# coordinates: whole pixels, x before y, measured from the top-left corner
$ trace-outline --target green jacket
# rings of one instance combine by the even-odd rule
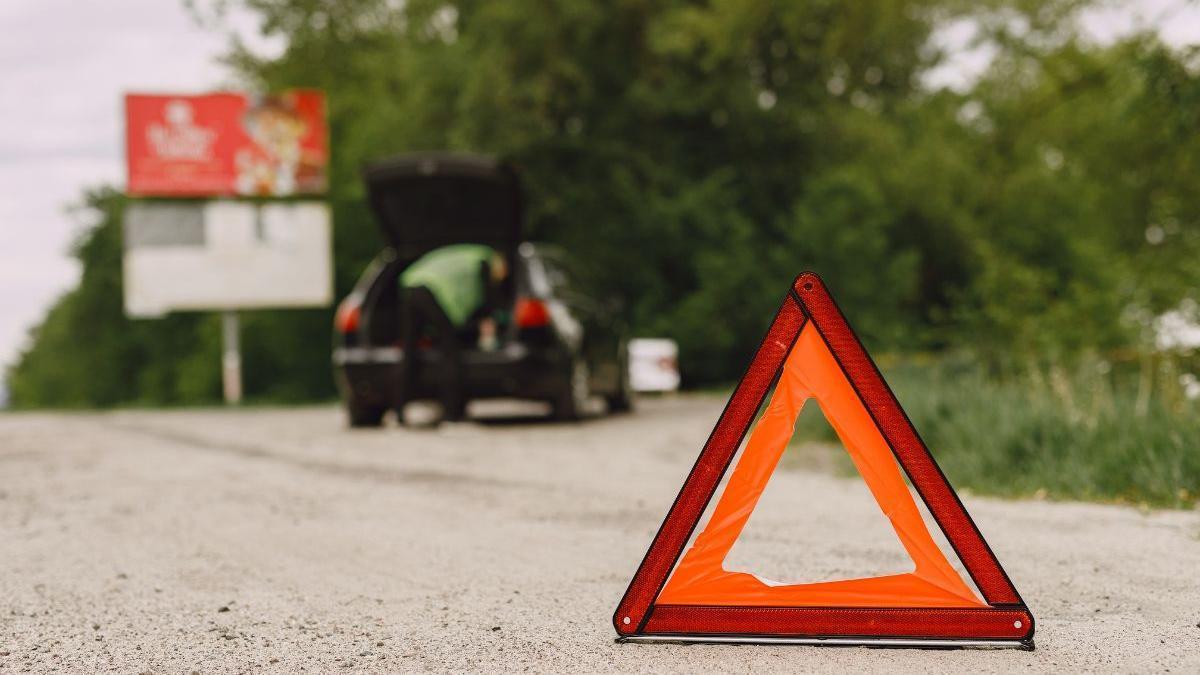
[[[433,250],[421,257],[404,270],[400,276],[400,285],[405,288],[427,287],[455,327],[462,327],[470,317],[482,307],[486,299],[483,274],[484,264],[489,262],[495,252],[490,246],[476,244],[455,244]]]

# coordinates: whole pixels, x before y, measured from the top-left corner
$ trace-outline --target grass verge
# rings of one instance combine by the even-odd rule
[[[1022,374],[1001,378],[987,376],[975,365],[944,360],[907,361],[883,364],[884,374],[909,416],[955,487],[982,494],[1129,503],[1178,508],[1195,507],[1200,485],[1200,404],[1186,396],[1186,381],[1173,361],[1159,358],[1121,374],[1101,362],[1088,363],[1071,372],[1061,368],[1027,369]],[[807,405],[797,429],[796,441],[837,441],[817,409]],[[854,470],[842,452],[837,465],[850,473]]]

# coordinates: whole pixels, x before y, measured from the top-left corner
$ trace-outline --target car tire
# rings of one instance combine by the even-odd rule
[[[632,388],[627,354],[623,354],[624,358],[619,358],[618,362],[620,370],[617,391],[606,397],[609,413],[622,413],[631,412],[635,406],[635,395]]]
[[[386,408],[381,406],[374,406],[352,401],[347,401],[346,406],[348,423],[351,428],[365,428],[378,427],[382,426],[383,418],[386,412]]]
[[[552,414],[554,419],[562,421],[571,421],[580,419],[585,410],[590,393],[590,378],[586,362],[581,359],[572,359],[561,393],[552,403]]]
[[[633,411],[635,404],[635,397],[630,385],[628,375],[625,375],[620,381],[618,390],[616,393],[606,397],[609,413],[625,413]]]

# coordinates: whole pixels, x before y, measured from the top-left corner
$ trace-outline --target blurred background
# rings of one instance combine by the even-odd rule
[[[10,36],[0,46],[4,107],[0,111],[0,357],[5,405],[13,409],[208,405],[221,401],[221,321],[216,314],[182,313],[151,321],[130,320],[122,310],[122,91],[319,88],[328,101],[335,296],[344,298],[383,242],[364,198],[361,165],[392,154],[426,149],[494,153],[518,166],[527,200],[527,238],[574,252],[584,284],[601,297],[618,297],[632,335],[674,339],[685,389],[725,392],[736,382],[796,273],[811,268],[824,278],[953,482],[979,491],[1189,506],[1200,489],[1200,258],[1200,4],[1179,0],[1135,2],[1031,1],[690,2],[333,0],[127,1],[105,3],[5,2],[0,17]],[[335,399],[330,357],[331,308],[248,312],[242,318],[244,389],[250,403],[290,404]]]

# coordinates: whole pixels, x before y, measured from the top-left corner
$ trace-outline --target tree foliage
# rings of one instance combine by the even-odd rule
[[[239,78],[258,89],[315,86],[328,92],[333,158],[330,200],[335,210],[336,289],[343,294],[383,242],[363,203],[359,169],[365,161],[408,150],[449,149],[497,153],[519,165],[528,193],[530,239],[554,241],[575,252],[596,295],[619,299],[636,334],[670,336],[680,341],[682,369],[691,384],[729,380],[740,373],[791,278],[805,268],[823,274],[872,350],[967,349],[1000,370],[1032,361],[1135,352],[1145,346],[1147,318],[1177,305],[1196,287],[1200,205],[1192,196],[1200,179],[1200,58],[1140,34],[1102,48],[1076,36],[1070,20],[1082,2],[879,0],[844,2],[516,0],[511,2],[350,0],[243,0],[263,21],[263,32],[287,39],[283,54],[263,59],[234,41],[226,61]],[[217,395],[215,326],[209,317],[179,316],[152,324],[120,317],[118,196],[104,192],[90,201],[104,216],[75,250],[85,268],[83,284],[54,307],[10,377],[14,402],[25,406],[209,400]],[[295,400],[328,396],[329,311],[255,313],[245,325],[247,388],[251,395]],[[941,21],[972,16],[998,50],[994,65],[970,91],[929,90],[921,77],[942,58],[929,39]]]

